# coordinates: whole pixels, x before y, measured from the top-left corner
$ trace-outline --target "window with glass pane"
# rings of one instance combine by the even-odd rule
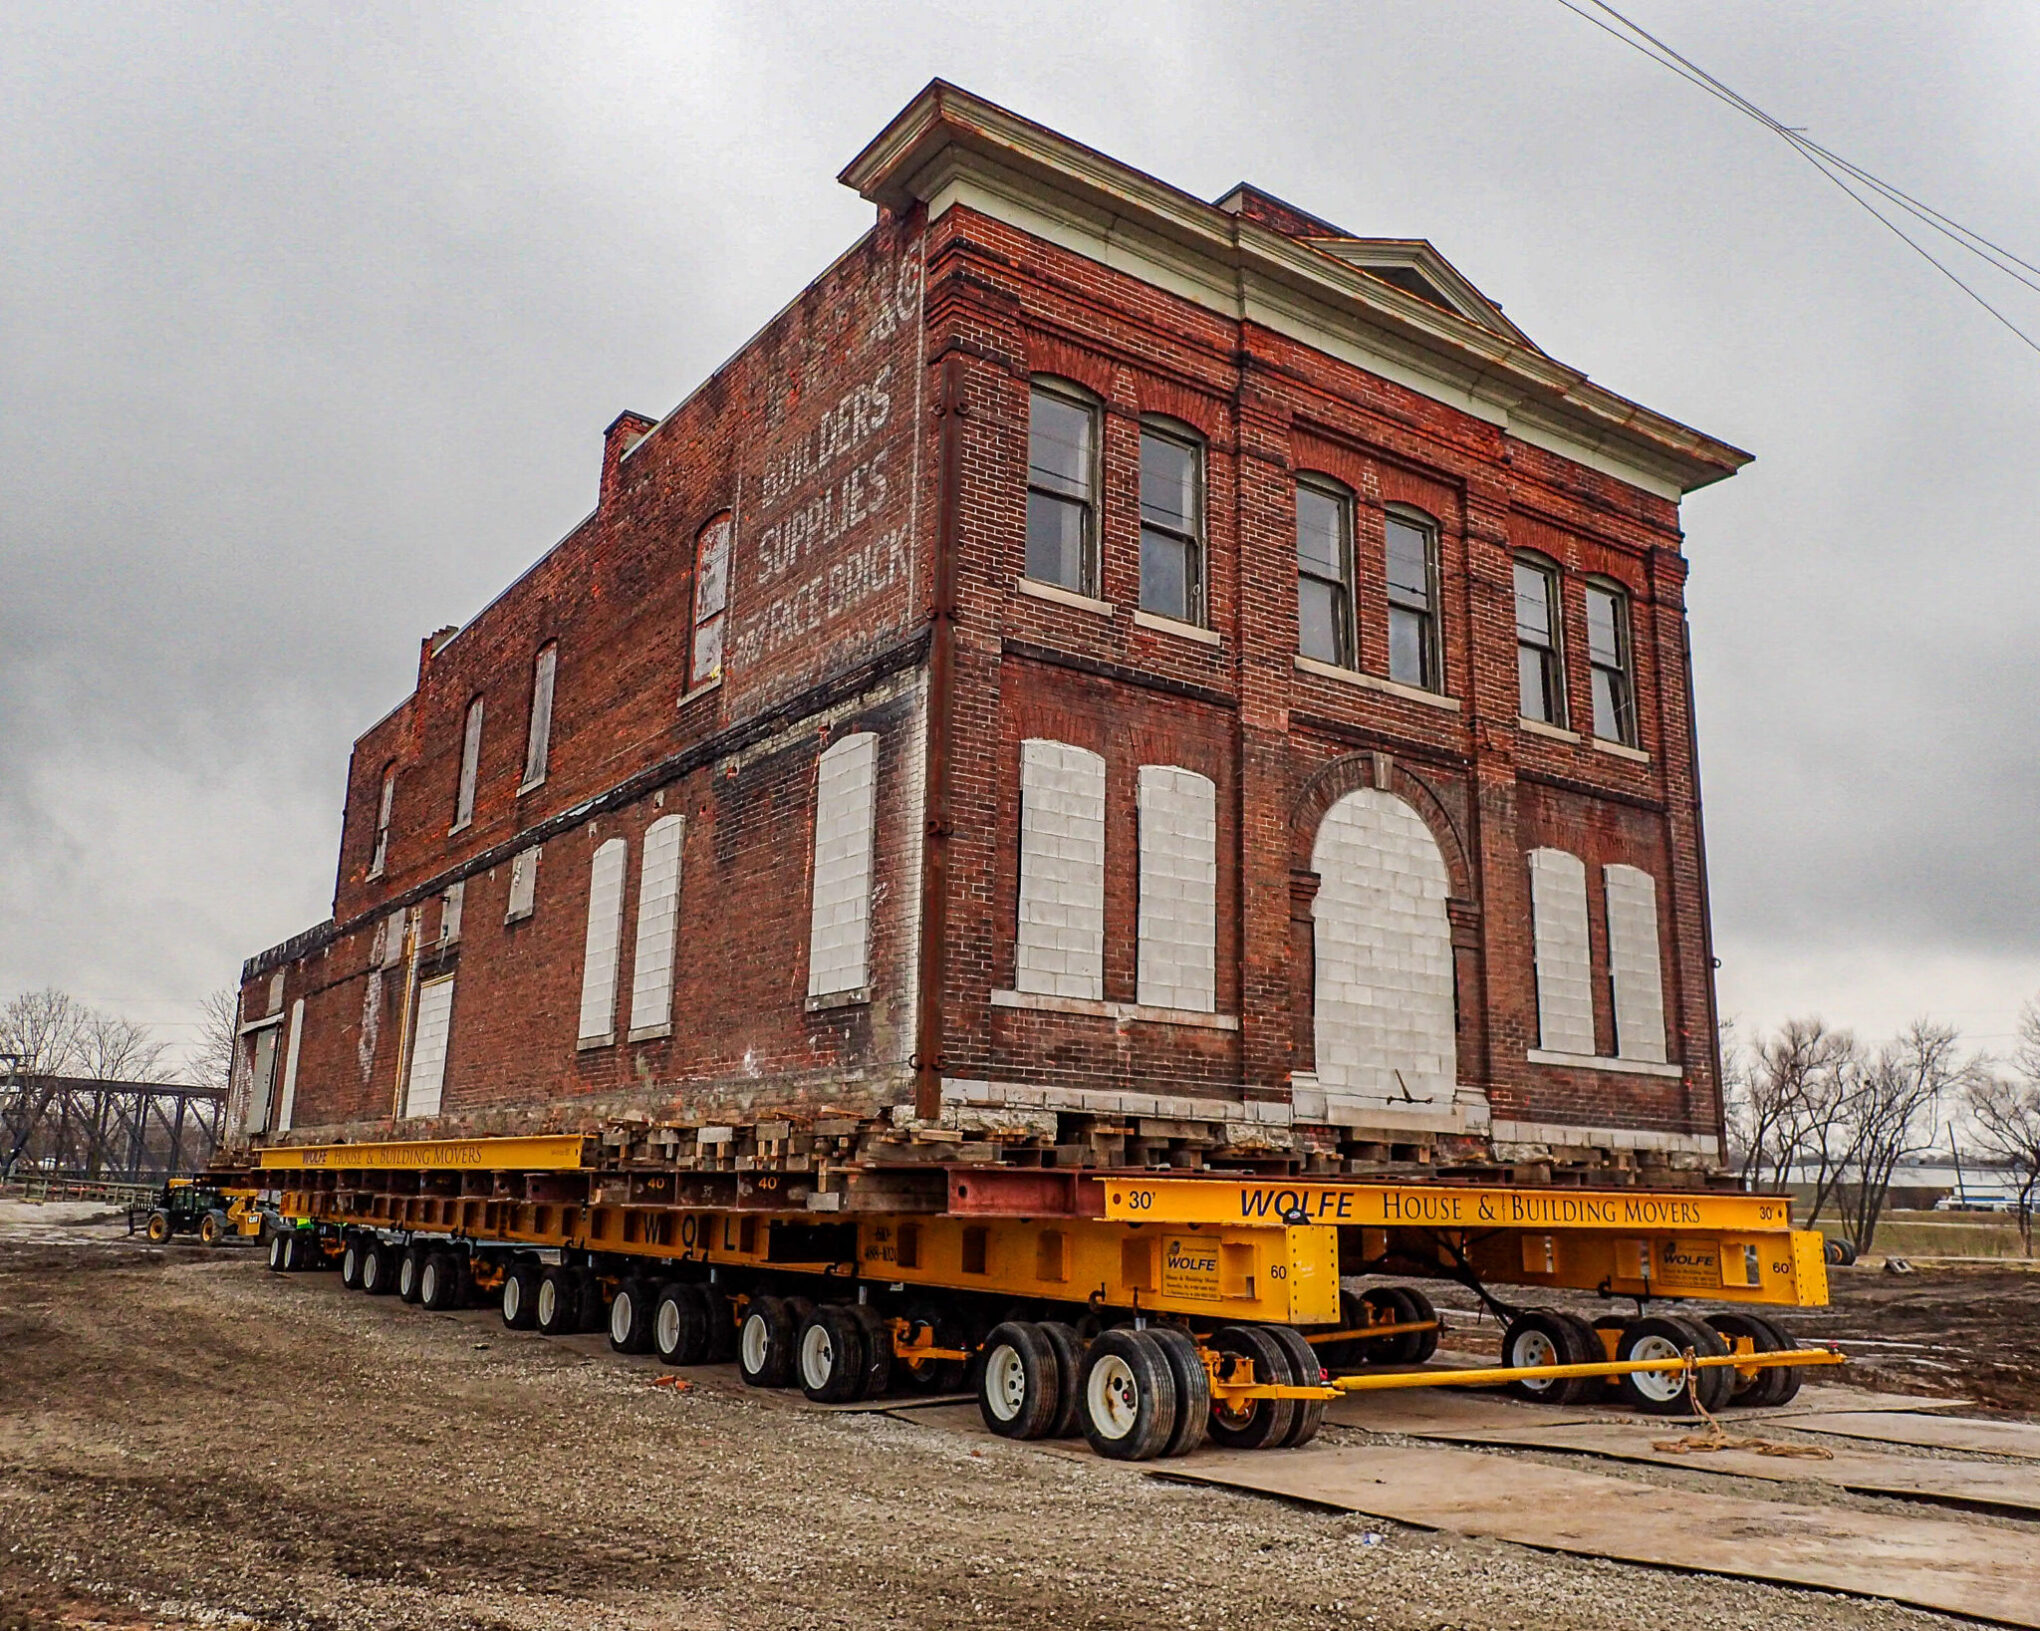
[[[1299,645],[1301,655],[1348,669],[1357,666],[1353,624],[1353,596],[1351,578],[1352,507],[1350,497],[1335,489],[1311,483],[1299,483],[1296,497]]]
[[[1391,513],[1386,518],[1386,561],[1389,607],[1390,679],[1432,691],[1441,688],[1436,591],[1436,531],[1428,523]]]
[[[1089,403],[1051,388],[1036,384],[1031,394],[1029,456],[1026,576],[1084,594],[1096,594],[1095,547],[1096,411]]]
[[[1522,717],[1556,725],[1564,725],[1564,701],[1559,642],[1557,575],[1542,563],[1518,560],[1513,568],[1519,665],[1520,709]]]
[[[1141,609],[1193,624],[1202,622],[1203,600],[1201,526],[1201,456],[1197,445],[1156,429],[1143,428],[1141,446]]]
[[[1598,738],[1635,747],[1637,739],[1627,596],[1603,585],[1588,585],[1586,603],[1594,714],[1594,733]]]

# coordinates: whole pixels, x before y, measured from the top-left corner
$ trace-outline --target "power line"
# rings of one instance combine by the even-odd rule
[[[1564,8],[1778,135],[1821,174],[2037,354],[2040,343],[1881,210],[1851,182],[1857,182],[2025,286],[2040,292],[2040,282],[2021,274],[2028,271],[2040,278],[2040,268],[1808,138],[1804,131],[1784,124],[1602,0],[1586,1],[1621,25],[1619,29],[1570,0],[1557,0]]]

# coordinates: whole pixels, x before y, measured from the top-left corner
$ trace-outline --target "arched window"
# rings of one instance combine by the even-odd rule
[[[557,643],[548,643],[539,650],[534,659],[527,736],[527,752],[520,792],[542,784],[548,774],[550,733],[553,709],[557,660]]]
[[[1519,676],[1519,712],[1522,718],[1563,728],[1566,722],[1565,693],[1562,653],[1562,623],[1558,567],[1540,556],[1520,555],[1514,561],[1514,590]]]
[[[628,848],[626,841],[621,836],[603,842],[594,852],[591,867],[583,984],[577,1045],[584,1048],[608,1045],[615,1041],[615,1015],[624,885]]]
[[[1438,524],[1419,510],[1392,507],[1385,516],[1385,558],[1389,616],[1389,678],[1403,684],[1434,691],[1443,689],[1438,603]]]
[[[878,736],[864,730],[841,737],[820,755],[817,773],[808,998],[813,1003],[864,998],[869,986],[868,960],[875,825],[875,782]]]
[[[1139,768],[1137,797],[1139,870],[1137,933],[1137,1001],[1144,1005],[1209,1013],[1215,1010],[1216,850],[1216,803],[1214,782],[1199,773],[1173,766],[1144,765]]]
[[[677,941],[677,923],[686,817],[676,814],[662,817],[648,826],[644,838],[634,958],[629,1038],[634,1041],[668,1033],[671,1029]]]
[[[1593,734],[1600,739],[1631,747],[1638,745],[1629,596],[1619,585],[1598,578],[1587,583],[1585,594],[1590,664],[1592,672]]]
[[[1101,755],[1066,743],[1039,739],[1022,742],[1018,901],[1015,990],[1087,1000],[1103,1000],[1105,805],[1105,765]]]
[[[385,764],[380,783],[378,810],[371,859],[367,874],[368,879],[380,878],[386,870],[397,771],[395,761]]]
[[[472,822],[477,785],[485,700],[478,695],[471,699],[465,711],[461,755],[457,783],[456,808],[451,831],[458,832]]]
[[[689,687],[704,685],[720,677],[723,666],[733,524],[728,514],[712,519],[698,534],[692,651]]]
[[[1351,491],[1327,477],[1308,472],[1298,476],[1296,491],[1296,540],[1298,579],[1298,650],[1303,657],[1350,669],[1358,666],[1355,626],[1352,546],[1354,509]]]
[[[1557,848],[1538,848],[1529,852],[1534,960],[1540,1049],[1554,1053],[1588,1057],[1596,1050],[1585,866],[1579,857]]]
[[[1039,377],[1032,382],[1030,394],[1027,531],[1025,573],[1028,578],[1095,598],[1098,592],[1098,554],[1099,412],[1095,399],[1063,380]]]
[[[1450,1106],[1456,1085],[1456,1025],[1453,950],[1448,916],[1449,876],[1442,853],[1424,820],[1405,800],[1384,790],[1360,789],[1346,795],[1328,810],[1319,828],[1311,862],[1321,881],[1314,900],[1316,988],[1315,1025],[1317,1077],[1330,1102]]]
[[[1141,610],[1181,622],[1200,625],[1205,621],[1204,452],[1202,442],[1186,428],[1167,421],[1143,421],[1141,436]]]

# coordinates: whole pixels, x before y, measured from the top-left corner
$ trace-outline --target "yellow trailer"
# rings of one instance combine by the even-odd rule
[[[1630,1407],[1660,1413],[1789,1399],[1804,1365],[1840,1362],[1830,1351],[1796,1349],[1755,1308],[1826,1304],[1822,1237],[1792,1227],[1788,1198],[1725,1192],[1549,1189],[1494,1184],[1092,1172],[977,1164],[915,1174],[894,1194],[862,1188],[859,1210],[840,1210],[841,1197],[769,1172],[697,1174],[602,1164],[592,1139],[565,1136],[264,1147],[231,1183],[256,1190],[296,1227],[272,1267],[337,1264],[348,1286],[443,1308],[489,1296],[510,1326],[554,1333],[606,1327],[614,1346],[684,1364],[734,1357],[747,1381],[841,1401],[892,1388],[973,1389],[992,1430],[1019,1438],[1082,1431],[1102,1453],[1132,1459],[1183,1453],[1208,1437],[1251,1448],[1306,1443],[1333,1397],[1374,1387],[1504,1381],[1520,1394],[1576,1404],[1616,1387]],[[1441,1324],[1420,1285],[1341,1283],[1379,1277],[1456,1282],[1505,1321],[1502,1367],[1475,1372],[1429,1369]],[[1587,1291],[1635,1309],[1596,1320],[1519,1297],[1518,1289]],[[1691,1319],[1680,1303],[1726,1305]]]

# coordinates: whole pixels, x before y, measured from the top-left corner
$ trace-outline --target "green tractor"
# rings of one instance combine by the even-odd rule
[[[145,1234],[149,1242],[161,1244],[180,1234],[196,1234],[203,1245],[217,1245],[247,1232],[236,1215],[246,1209],[243,1197],[233,1197],[196,1179],[172,1179],[164,1185],[146,1221]]]

